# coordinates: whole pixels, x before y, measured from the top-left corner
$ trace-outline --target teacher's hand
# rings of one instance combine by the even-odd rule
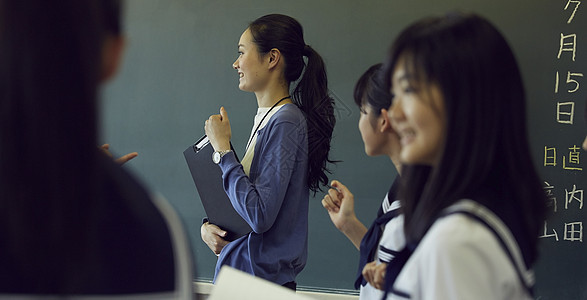
[[[206,121],[204,126],[205,132],[213,147],[217,151],[230,150],[231,129],[230,124],[226,110],[222,106],[219,115],[213,115]]]
[[[224,239],[226,236],[227,232],[221,229],[217,226],[206,222],[201,227],[201,238],[213,252],[217,255],[219,255],[221,251],[229,242]]]

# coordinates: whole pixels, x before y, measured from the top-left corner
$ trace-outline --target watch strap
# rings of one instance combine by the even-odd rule
[[[230,152],[232,152],[232,150],[223,150],[221,151],[217,151],[220,155],[221,158],[225,155],[229,153]]]

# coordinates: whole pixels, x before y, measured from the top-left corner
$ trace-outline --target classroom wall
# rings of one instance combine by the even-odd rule
[[[528,110],[532,149],[531,155],[545,181],[545,188],[557,202],[553,219],[547,223],[542,244],[542,257],[537,269],[537,299],[587,299],[587,253],[580,225],[587,220],[582,207],[582,192],[587,186],[587,153],[572,150],[574,144],[580,147],[585,134],[585,125],[582,120],[587,84],[584,76],[567,74],[587,73],[587,6],[579,6],[572,21],[568,22],[576,6],[574,1],[565,11],[566,0],[519,0],[513,1],[451,0],[391,1],[309,0],[291,1],[271,0],[128,0],[125,14],[128,45],[119,76],[103,89],[102,140],[111,144],[111,149],[119,155],[138,150],[140,156],[124,166],[140,177],[154,191],[162,193],[179,212],[188,230],[196,265],[195,279],[206,281],[212,279],[216,257],[199,238],[201,221],[205,214],[181,152],[203,134],[204,120],[224,105],[231,119],[234,148],[242,155],[256,111],[255,96],[238,90],[238,76],[231,66],[237,55],[237,41],[249,22],[267,13],[283,13],[296,17],[304,27],[306,42],[322,55],[326,63],[331,92],[336,101],[337,125],[334,132],[332,158],[343,161],[332,168],[332,179],[337,179],[348,185],[355,195],[358,218],[369,224],[396,174],[388,158],[366,158],[357,125],[359,111],[352,99],[352,90],[357,79],[369,66],[382,60],[392,40],[400,30],[413,21],[422,17],[455,9],[478,12],[493,21],[509,41],[519,60],[528,94]],[[334,292],[351,292],[357,265],[357,251],[347,239],[334,228],[320,203],[323,194],[317,194],[310,202],[309,263],[298,279],[299,286]],[[577,33],[573,60],[570,51],[562,51],[559,57],[561,34]]]

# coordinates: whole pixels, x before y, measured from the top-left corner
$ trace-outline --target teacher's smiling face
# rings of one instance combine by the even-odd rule
[[[263,90],[266,86],[268,81],[268,59],[265,59],[268,54],[260,54],[255,43],[253,41],[253,37],[250,30],[247,28],[241,36],[238,45],[238,56],[233,64],[233,68],[238,71],[239,81],[239,89],[250,92],[255,92]]]

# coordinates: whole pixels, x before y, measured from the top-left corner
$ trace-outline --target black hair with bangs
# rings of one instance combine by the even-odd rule
[[[530,265],[536,261],[539,231],[545,218],[546,198],[538,175],[531,159],[526,123],[525,93],[519,68],[513,53],[504,37],[489,21],[475,14],[450,13],[444,16],[423,19],[406,28],[394,42],[384,68],[383,79],[389,91],[391,85],[392,73],[400,62],[404,63],[417,87],[424,87],[434,84],[440,89],[444,101],[446,126],[445,143],[438,166],[404,165],[400,195],[405,216],[405,234],[408,242],[419,242],[443,209],[462,199],[468,198],[477,201],[495,212],[508,226],[516,238],[522,250],[526,264]]]

